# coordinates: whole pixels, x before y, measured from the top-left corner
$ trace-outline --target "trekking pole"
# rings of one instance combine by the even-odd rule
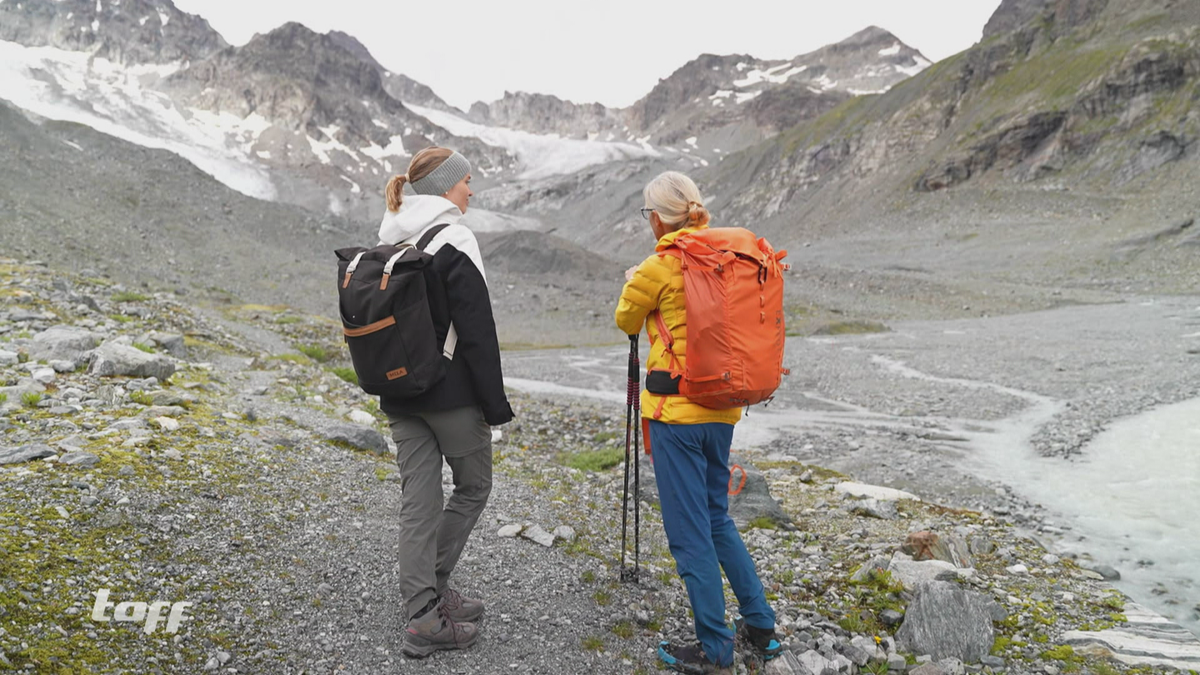
[[[633,448],[632,457],[634,464],[634,558],[633,581],[637,582],[640,571],[640,452],[639,443],[641,427],[640,404],[640,365],[638,355],[638,335],[632,337],[631,349],[630,380],[632,384],[633,418]]]
[[[637,463],[637,421],[634,416],[638,398],[640,367],[638,356],[638,334],[630,335],[630,351],[627,390],[627,417],[623,489],[620,576],[621,581],[636,580],[639,553],[639,534],[640,516],[638,509],[637,483],[639,474],[636,464],[634,472],[635,478],[635,567],[632,571],[626,567],[628,519],[629,479],[632,441],[632,460]]]

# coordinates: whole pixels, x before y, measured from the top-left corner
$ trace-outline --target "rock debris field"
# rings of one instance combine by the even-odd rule
[[[402,601],[397,592],[396,524],[402,498],[383,415],[347,378],[336,323],[279,306],[189,306],[170,294],[146,296],[102,278],[53,273],[35,262],[0,262],[0,671],[40,673],[647,673],[656,671],[656,643],[690,638],[687,598],[662,535],[650,463],[643,458],[639,583],[619,582],[624,411],[618,403],[512,392],[517,418],[494,444],[496,476],[491,500],[456,572],[454,586],[487,602],[480,640],[471,650],[411,660],[401,655]],[[1035,521],[983,503],[975,509],[943,507],[909,479],[906,492],[857,482],[853,476],[775,451],[739,452],[748,479],[732,508],[778,615],[786,654],[764,665],[742,649],[738,672],[780,674],[1149,672],[1200,663],[1200,646],[1107,585],[1105,566],[1049,552]],[[1159,639],[1153,648],[1123,649],[1150,633]],[[98,593],[114,604],[96,616]],[[829,438],[812,437],[814,458]],[[176,608],[182,617],[172,631],[167,617]]]

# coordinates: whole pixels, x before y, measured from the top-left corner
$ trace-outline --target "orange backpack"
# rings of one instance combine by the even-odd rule
[[[687,325],[687,367],[681,370],[673,349],[674,341],[660,311],[655,313],[658,331],[671,358],[669,370],[663,373],[678,384],[678,394],[697,404],[712,409],[738,408],[769,400],[787,372],[783,367],[785,320],[783,308],[783,273],[788,267],[781,262],[787,251],[777,251],[764,239],[743,228],[707,228],[678,237],[669,248],[658,254],[678,257],[682,264]],[[647,377],[648,390],[653,370]],[[663,398],[655,417],[661,413]]]

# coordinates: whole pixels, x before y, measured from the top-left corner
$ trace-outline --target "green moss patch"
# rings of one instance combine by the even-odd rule
[[[595,472],[607,470],[619,465],[624,461],[624,448],[606,448],[597,450],[588,450],[576,452],[564,452],[559,455],[559,461],[566,466],[583,471],[591,471]]]

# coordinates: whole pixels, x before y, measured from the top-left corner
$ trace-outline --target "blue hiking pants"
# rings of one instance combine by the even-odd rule
[[[776,616],[767,601],[753,562],[728,512],[729,456],[734,426],[726,423],[674,425],[651,420],[649,424],[650,443],[661,504],[664,527],[679,575],[685,582],[695,619],[695,632],[707,656],[720,666],[729,666],[733,660],[734,633],[725,622],[725,600],[721,573],[722,567],[739,602],[740,613],[749,626],[773,630]]]

